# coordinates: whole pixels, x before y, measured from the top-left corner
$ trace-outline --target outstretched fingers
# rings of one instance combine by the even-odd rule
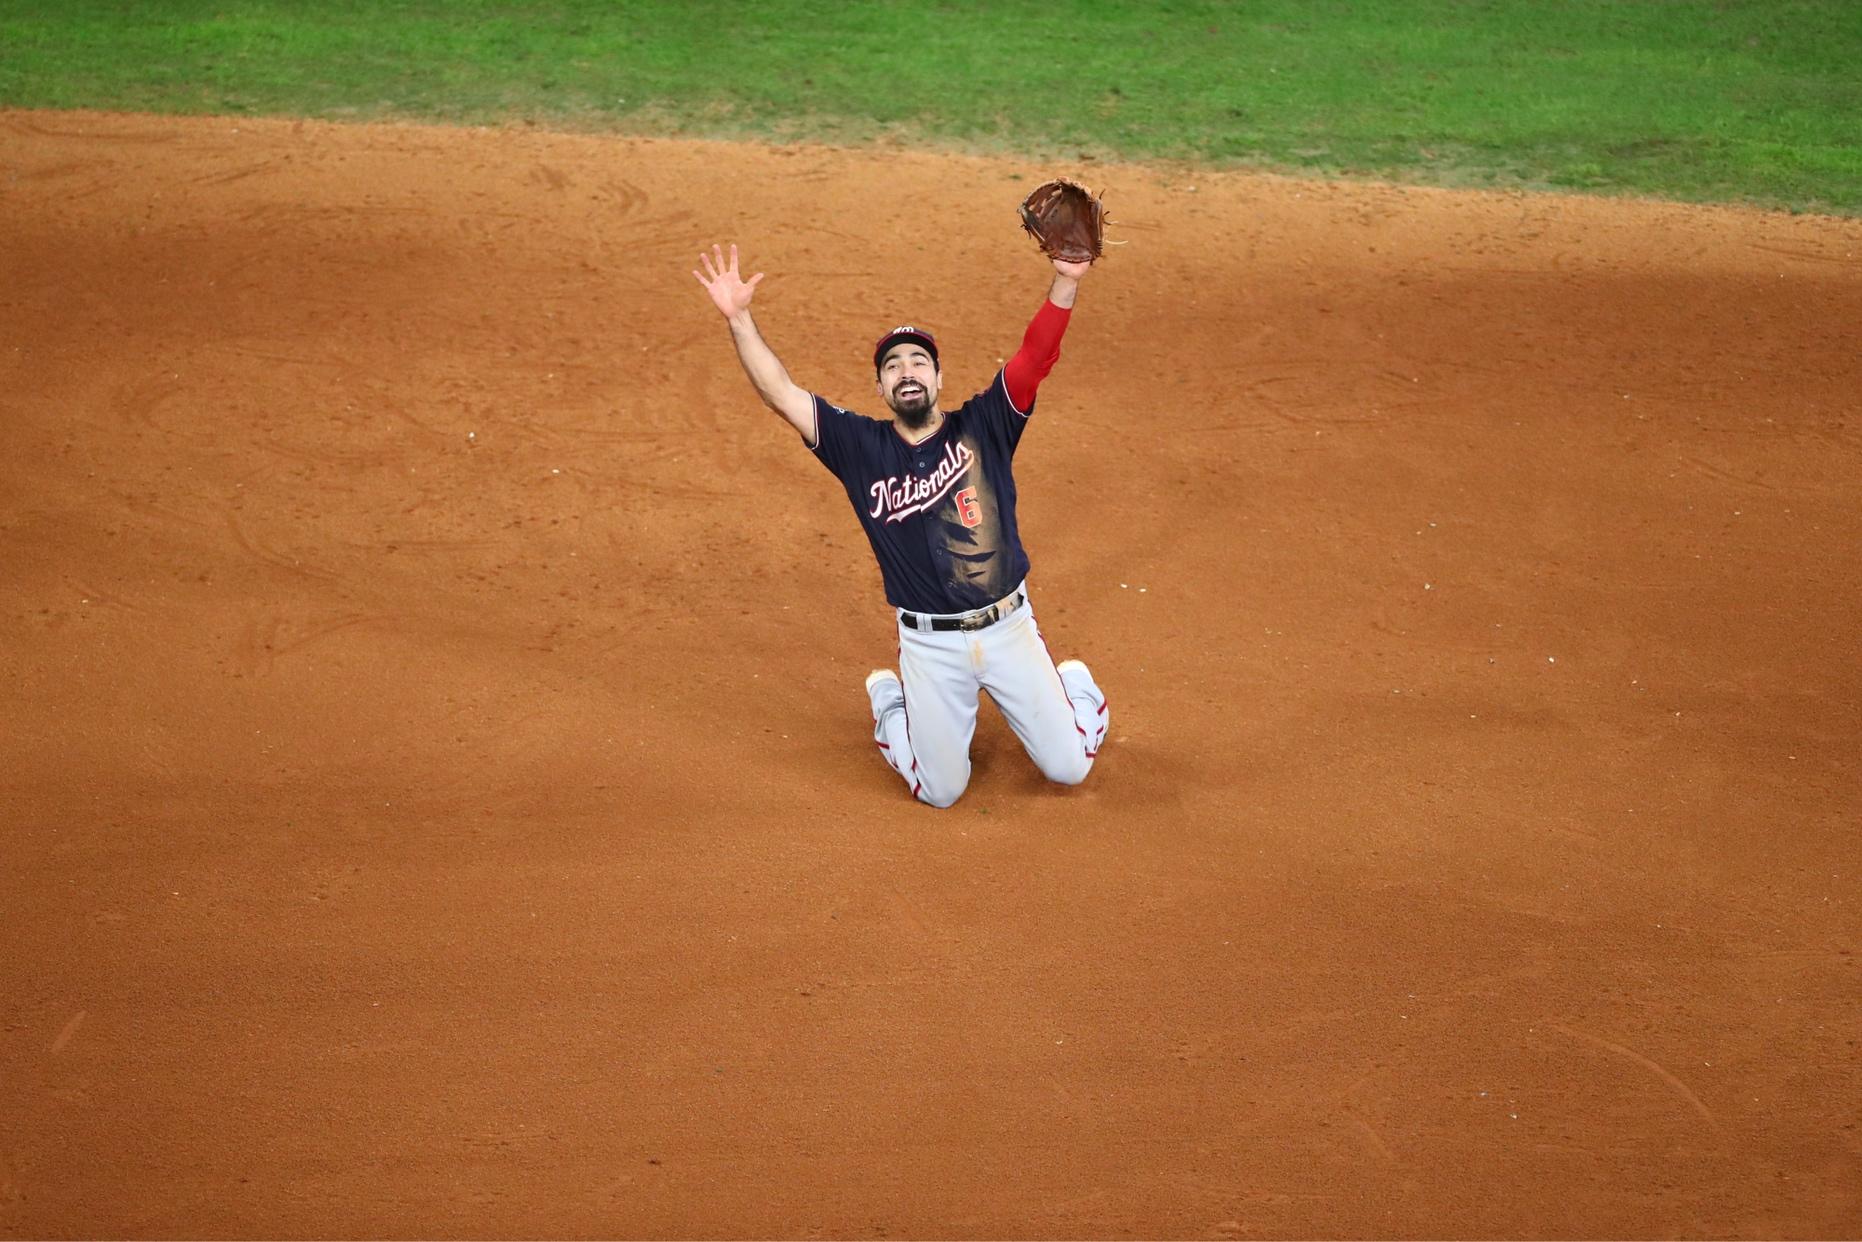
[[[701,251],[698,257],[703,265],[706,273],[713,279],[727,273],[735,275],[739,269],[738,247],[734,244],[730,245],[728,261],[721,246],[714,244],[709,255]]]
[[[746,281],[742,280],[740,273],[738,247],[733,243],[730,248],[730,270],[733,275],[738,275],[745,288],[752,288],[763,279],[764,273],[758,272]]]
[[[740,274],[738,246],[731,244],[727,259],[723,247],[714,243],[709,254],[702,251],[697,255],[704,270],[693,269],[694,278],[712,294],[721,309],[729,314],[733,309],[748,305],[751,293],[764,277],[764,273],[758,272],[746,281]]]

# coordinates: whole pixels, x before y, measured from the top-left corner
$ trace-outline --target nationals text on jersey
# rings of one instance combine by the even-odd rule
[[[921,478],[915,476],[893,477],[874,483],[870,489],[874,504],[869,516],[878,518],[884,515],[887,523],[900,521],[937,502],[968,469],[974,459],[973,451],[963,442],[946,443],[943,458],[930,474]]]

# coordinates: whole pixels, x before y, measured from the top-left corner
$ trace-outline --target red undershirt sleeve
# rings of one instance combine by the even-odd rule
[[[1071,310],[1057,306],[1050,300],[1045,300],[1029,325],[1020,349],[1004,366],[1004,382],[1010,401],[1019,412],[1030,409],[1040,383],[1050,372],[1060,355],[1060,343],[1070,320]]]

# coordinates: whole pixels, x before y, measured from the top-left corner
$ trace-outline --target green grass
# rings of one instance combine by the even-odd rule
[[[765,0],[761,3],[558,0],[548,3],[259,0],[0,1],[0,105],[483,122],[518,119],[571,128],[843,142],[889,139],[1040,156],[1180,160],[1457,185],[1550,187],[1862,214],[1862,0],[1270,0],[1157,3]]]

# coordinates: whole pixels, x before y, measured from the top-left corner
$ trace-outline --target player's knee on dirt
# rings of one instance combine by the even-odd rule
[[[1075,786],[1083,783],[1092,767],[1092,761],[1083,752],[1063,757],[1048,757],[1040,765],[1044,776],[1051,781],[1064,785]]]
[[[965,792],[970,776],[970,768],[966,764],[961,773],[942,780],[921,777],[921,782],[917,797],[934,808],[944,809],[953,805]]]

